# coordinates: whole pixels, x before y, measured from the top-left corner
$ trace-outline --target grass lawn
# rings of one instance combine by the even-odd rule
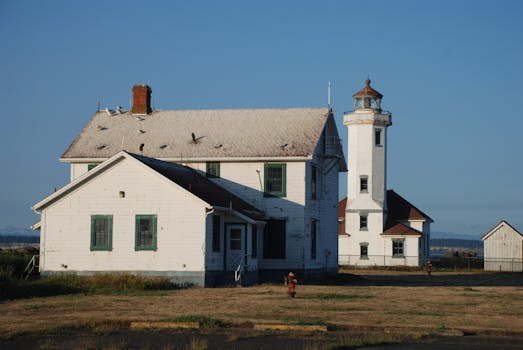
[[[368,281],[367,285],[298,285],[296,299],[287,298],[285,286],[269,284],[238,288],[200,288],[152,291],[144,290],[137,292],[126,290],[109,293],[105,290],[71,294],[8,300],[0,302],[0,336],[4,339],[18,335],[70,331],[84,327],[104,331],[125,328],[132,321],[154,321],[198,318],[216,320],[218,324],[233,324],[241,327],[254,323],[276,323],[335,326],[340,330],[365,333],[371,338],[382,337],[386,334],[398,334],[416,336],[460,330],[473,333],[480,331],[486,334],[522,335],[523,325],[523,283],[510,283],[491,286],[487,283],[469,286],[464,280],[478,274],[435,273],[432,280],[419,273],[394,271],[349,271],[363,280]],[[460,285],[446,285],[440,281],[456,277],[464,284]],[[480,274],[484,281],[500,279],[498,274]],[[523,278],[523,274],[508,274],[512,281]],[[401,278],[407,278],[408,283],[402,285]],[[380,278],[378,283],[373,283],[373,278]],[[416,284],[409,282],[419,280],[424,282]],[[393,281],[392,285],[387,285],[387,280]]]

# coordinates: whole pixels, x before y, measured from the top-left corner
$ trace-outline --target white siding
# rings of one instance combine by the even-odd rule
[[[44,209],[42,216],[42,227],[43,237],[41,270],[46,271],[204,271],[205,229],[206,231],[205,208],[202,202],[138,163],[125,159],[105,171],[63,198]],[[91,215],[113,215],[113,251],[90,251]],[[157,214],[157,251],[135,251],[135,218],[137,214]],[[119,196],[120,191],[125,191],[125,199]]]
[[[484,268],[488,271],[523,271],[522,261],[523,257],[523,237],[512,229],[512,228],[502,223],[493,233],[484,240]]]
[[[264,176],[265,162],[220,162],[220,177],[212,180],[266,213],[267,218],[286,219],[286,259],[263,259],[263,231],[260,226],[258,233],[258,258],[250,262],[250,268],[278,269],[297,268],[324,268],[326,263],[330,269],[337,268],[338,243],[337,238],[338,167],[332,159],[321,159],[316,157],[314,161],[318,169],[317,200],[310,200],[310,161],[280,162],[276,161],[268,163],[286,163],[286,196],[282,198],[264,197]],[[192,254],[198,255],[208,270],[223,271],[224,222],[241,222],[238,218],[230,219],[226,216],[222,216],[221,229],[221,246],[219,252],[212,252],[212,214],[205,219],[203,208],[199,220],[187,233],[199,231],[200,238],[206,228],[208,233],[204,243],[208,248],[204,251],[201,247]],[[310,259],[310,221],[313,217],[318,220],[317,241],[317,257],[314,261]],[[87,164],[71,163],[71,176],[76,178],[87,172]],[[182,163],[205,174],[206,162]],[[89,186],[84,186],[83,191],[94,197],[100,194]],[[134,176],[134,185],[139,189],[143,180],[140,176]],[[248,237],[249,257],[251,246],[251,230],[248,224]],[[116,221],[116,215],[113,224],[115,233],[117,223],[121,228],[122,223]],[[152,197],[143,195],[142,200],[151,202]],[[114,256],[116,247],[114,241],[112,254],[104,253],[109,256]],[[136,208],[130,207],[125,210],[123,206],[118,210],[131,211]],[[170,202],[178,202],[183,204],[186,200],[174,200]],[[98,252],[90,256],[104,255]],[[134,228],[132,228],[132,237],[134,240]],[[77,227],[85,225],[85,220]],[[75,201],[72,197],[66,201]],[[207,259],[202,259],[205,252]],[[135,170],[129,169],[129,174]],[[104,206],[109,210],[111,206]],[[160,239],[158,245],[160,251]]]

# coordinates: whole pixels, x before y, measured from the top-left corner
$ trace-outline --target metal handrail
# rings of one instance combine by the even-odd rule
[[[26,280],[30,277],[33,272],[35,267],[36,267],[36,259],[39,258],[39,255],[33,255],[31,259],[28,263],[24,271],[24,273],[27,272],[25,279]]]
[[[235,282],[237,282],[241,281],[241,276],[243,264],[244,257],[242,256],[240,260],[240,262],[238,266],[235,271]]]

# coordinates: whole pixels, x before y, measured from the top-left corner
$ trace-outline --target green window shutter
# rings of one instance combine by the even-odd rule
[[[265,163],[264,168],[264,197],[286,197],[286,164],[272,163]]]
[[[135,220],[135,251],[144,250],[157,250],[157,215],[136,215]]]
[[[219,178],[220,176],[220,162],[206,162],[206,176],[210,178]]]
[[[91,215],[91,226],[90,249],[92,251],[112,251],[112,215]]]
[[[88,171],[89,171],[96,167],[98,164],[88,164]]]

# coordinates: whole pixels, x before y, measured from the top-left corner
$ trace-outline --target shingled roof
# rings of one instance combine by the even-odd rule
[[[412,235],[421,236],[422,234],[423,233],[406,225],[398,222],[385,230],[382,234],[383,235]]]
[[[419,220],[427,220],[433,222],[431,218],[413,205],[394,191],[392,190],[387,190],[387,207],[388,211],[386,228],[389,228],[396,224],[398,221]]]
[[[138,153],[151,157],[171,161],[239,158],[244,157],[251,158],[310,157],[319,141],[322,132],[329,118],[334,123],[332,113],[326,108],[255,109],[201,110],[183,110],[155,111],[146,115],[134,115],[128,112],[117,112],[101,111],[94,114],[88,123],[61,157],[62,160],[84,159],[101,160],[109,158],[121,150]],[[340,160],[344,165],[343,155]]]
[[[84,175],[74,180],[59,190],[53,193],[38,203],[33,206],[33,210],[41,210],[61,198],[67,195],[77,188],[90,181],[110,167],[122,160],[127,159],[139,162],[173,182],[182,188],[211,206],[221,210],[229,210],[234,213],[242,215],[254,221],[264,220],[264,213],[260,210],[202,175],[192,168],[174,163],[159,160],[123,151],[120,151],[115,155]]]
[[[174,163],[159,160],[135,154],[128,153],[128,154],[196,196],[214,207],[228,208],[244,214],[252,219],[259,220],[264,218],[263,212],[202,175],[192,168]]]

